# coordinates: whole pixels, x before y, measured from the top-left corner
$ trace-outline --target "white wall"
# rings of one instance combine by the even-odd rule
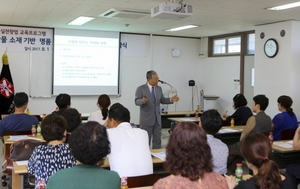
[[[176,105],[176,111],[186,111],[190,110],[191,96],[191,91],[189,86],[188,88],[188,80],[193,79],[199,81],[200,66],[198,54],[199,53],[200,39],[194,39],[170,37],[146,36],[145,49],[145,56],[120,56],[120,85],[121,97],[111,97],[112,103],[119,102],[129,109],[131,113],[131,121],[135,123],[139,123],[139,107],[135,106],[134,101],[135,91],[138,86],[144,84],[146,81],[146,72],[151,69],[155,70],[158,74],[160,79],[170,83],[173,87],[177,89],[180,100]],[[15,86],[15,92],[24,92],[29,93],[29,58],[26,54],[20,58],[17,54],[8,52],[11,72]],[[49,98],[32,98],[29,102],[29,107],[32,114],[47,114],[52,112],[55,108],[55,97],[51,97]],[[72,96],[72,107],[77,108],[79,112],[86,113],[94,111],[97,109],[96,103],[98,96]],[[181,53],[179,57],[175,58],[171,56],[171,48],[179,48]],[[169,105],[169,111],[175,111],[175,105]],[[165,89],[169,89],[168,85],[160,85]],[[130,34],[122,34],[123,37]],[[0,52],[1,56],[4,52]],[[2,65],[1,63],[0,69],[2,69]],[[52,81],[50,77],[48,81]],[[131,43],[128,40],[128,45]]]
[[[278,113],[277,104],[277,98],[281,95],[289,95],[294,101],[293,107],[297,116],[300,117],[300,99],[299,95],[300,89],[298,82],[300,78],[299,74],[300,68],[299,64],[300,54],[300,43],[299,45],[300,37],[300,21],[287,21],[283,22],[259,26],[255,28],[256,43],[255,47],[256,51],[255,58],[255,81],[254,94],[265,94],[269,99],[269,106],[267,109],[266,113],[272,117]],[[279,50],[277,56],[273,58],[268,58],[264,53],[263,46],[268,38],[273,38],[277,40],[279,46]],[[284,29],[286,33],[284,37],[280,37],[280,31]],[[260,35],[261,31],[265,33],[265,38],[261,40]]]

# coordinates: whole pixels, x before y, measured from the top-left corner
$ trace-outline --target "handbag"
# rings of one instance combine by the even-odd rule
[[[33,152],[36,146],[38,146],[42,144],[42,142],[37,140],[29,139],[23,139],[17,141],[12,144],[11,143],[10,152],[10,159],[13,161],[17,161],[28,160]]]

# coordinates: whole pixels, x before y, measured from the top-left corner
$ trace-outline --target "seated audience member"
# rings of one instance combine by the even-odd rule
[[[153,173],[153,165],[150,151],[148,141],[148,135],[146,131],[139,128],[132,128],[130,121],[130,113],[127,108],[120,104],[121,103],[116,103],[110,107],[108,115],[109,115],[108,122],[109,129],[107,129],[109,140],[111,144],[111,152],[108,157],[110,165],[110,169],[117,172],[122,177],[128,177],[145,175]]]
[[[203,128],[207,135],[207,142],[211,149],[212,154],[213,158],[213,164],[214,166],[212,170],[221,174],[225,174],[227,171],[227,166],[228,150],[228,146],[225,144],[220,140],[215,138],[213,135],[217,134],[220,129],[221,129],[223,122],[223,121],[218,111],[214,110],[208,110],[204,112],[200,118],[200,120],[199,125]]]
[[[120,189],[120,177],[116,172],[107,170],[100,167],[103,163],[104,159],[110,152],[110,143],[108,139],[107,132],[105,127],[96,122],[91,121],[83,124],[73,131],[70,137],[70,147],[73,155],[77,161],[77,165],[71,168],[61,170],[51,176],[47,185],[47,189],[81,189],[85,188],[92,189]],[[120,159],[121,163],[124,160]],[[134,167],[130,168],[134,170]]]
[[[297,129],[298,125],[298,121],[296,116],[294,113],[292,108],[291,107],[293,103],[292,99],[288,96],[282,95],[284,96],[280,96],[277,101],[278,103],[278,110],[282,112],[282,113],[277,114],[273,119],[272,121],[274,128],[273,137],[274,135],[274,141],[276,141],[280,140],[280,135],[282,131],[282,130],[289,129]]]
[[[269,102],[268,98],[264,95],[257,95],[253,98],[252,111],[257,114],[249,118],[243,131],[241,135],[240,140],[241,140],[247,135],[252,132],[259,132],[264,134],[267,135],[272,131],[272,123],[271,118],[267,115],[266,115],[264,111],[265,111],[269,103]],[[242,157],[240,151],[240,142],[239,142],[229,146],[229,154],[227,164],[227,169],[232,173],[234,173],[236,167],[236,163],[240,163],[243,158]]]
[[[67,131],[67,133],[65,143],[67,143],[69,142],[69,138],[73,130],[77,128],[81,123],[82,121],[80,113],[74,108],[67,108],[62,114],[62,115],[66,120],[68,124]]]
[[[261,133],[253,132],[244,137],[241,142],[241,152],[244,158],[249,169],[253,170],[253,177],[245,181],[240,181],[238,184],[233,176],[226,176],[227,181],[230,189],[282,189],[291,189],[292,187],[290,178],[286,174],[282,174],[279,169],[275,162],[271,160],[272,150],[269,140],[267,136]]]
[[[61,116],[56,114],[50,114],[44,118],[41,124],[41,133],[43,137],[48,143],[45,145],[41,145],[35,148],[28,162],[28,173],[35,175],[35,180],[36,186],[39,181],[43,180],[47,183],[50,176],[59,170],[68,168],[73,167],[76,163],[75,159],[70,152],[69,145],[64,143],[66,132],[67,127],[67,123],[65,119]]]
[[[235,112],[230,116],[229,117],[226,113],[222,115],[223,119],[230,122],[231,118],[234,118],[234,124],[237,125],[245,125],[249,117],[253,116],[251,109],[247,106],[247,101],[244,95],[242,94],[238,94],[234,96],[233,101],[234,105],[233,106],[235,110]]]
[[[55,113],[59,115],[63,115],[62,114],[66,109],[70,107],[71,103],[71,99],[70,95],[62,93],[60,94],[56,97],[56,98],[55,102],[58,108],[58,110],[51,113]]]
[[[97,106],[99,107],[99,110],[91,113],[88,119],[88,121],[96,121],[103,125],[104,125],[105,121],[106,122],[108,114],[108,109],[111,103],[109,96],[105,94],[101,95],[98,98]]]
[[[181,122],[176,125],[174,130],[170,136],[169,141],[166,148],[166,155],[165,168],[171,175],[167,177],[163,178],[159,180],[154,184],[153,189],[185,188],[196,189],[227,189],[228,187],[227,183],[224,177],[218,173],[213,172],[213,167],[212,156],[210,148],[207,142],[207,137],[205,131],[199,126],[192,122]]]
[[[292,182],[293,187],[290,188],[293,189],[297,189],[300,182],[300,165],[290,164],[292,165],[287,165],[286,169],[286,173],[289,175]],[[298,127],[295,133],[293,140],[293,149],[296,150],[300,150],[300,127]]]
[[[28,96],[25,92],[20,92],[15,94],[13,102],[15,106],[15,112],[3,118],[3,119],[0,123],[0,137],[4,137],[5,131],[30,131],[32,127],[32,125],[36,125],[40,123],[39,122],[38,120],[35,116],[29,115],[28,115],[24,113],[27,107],[28,103]]]

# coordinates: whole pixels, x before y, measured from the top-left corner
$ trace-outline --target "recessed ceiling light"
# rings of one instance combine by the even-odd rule
[[[282,10],[292,8],[299,7],[300,6],[300,2],[294,2],[296,3],[292,3],[278,6],[269,8],[265,8],[268,10]]]
[[[82,25],[96,18],[92,17],[89,17],[81,16],[77,18],[69,23],[67,24],[70,25]]]
[[[163,31],[176,31],[188,29],[198,27],[200,26],[194,25],[187,25],[185,26],[179,27],[166,30]]]

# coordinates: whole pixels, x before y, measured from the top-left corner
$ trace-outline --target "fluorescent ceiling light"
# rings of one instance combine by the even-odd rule
[[[67,24],[70,25],[82,25],[96,18],[92,17],[89,17],[81,16],[77,18],[69,23]]]
[[[192,25],[187,25],[185,26],[179,27],[166,30],[164,31],[176,31],[188,29],[198,27],[200,26]]]
[[[292,3],[279,6],[268,8],[266,9],[269,10],[282,10],[292,8],[299,7],[300,6],[300,2],[294,2],[296,3]]]

